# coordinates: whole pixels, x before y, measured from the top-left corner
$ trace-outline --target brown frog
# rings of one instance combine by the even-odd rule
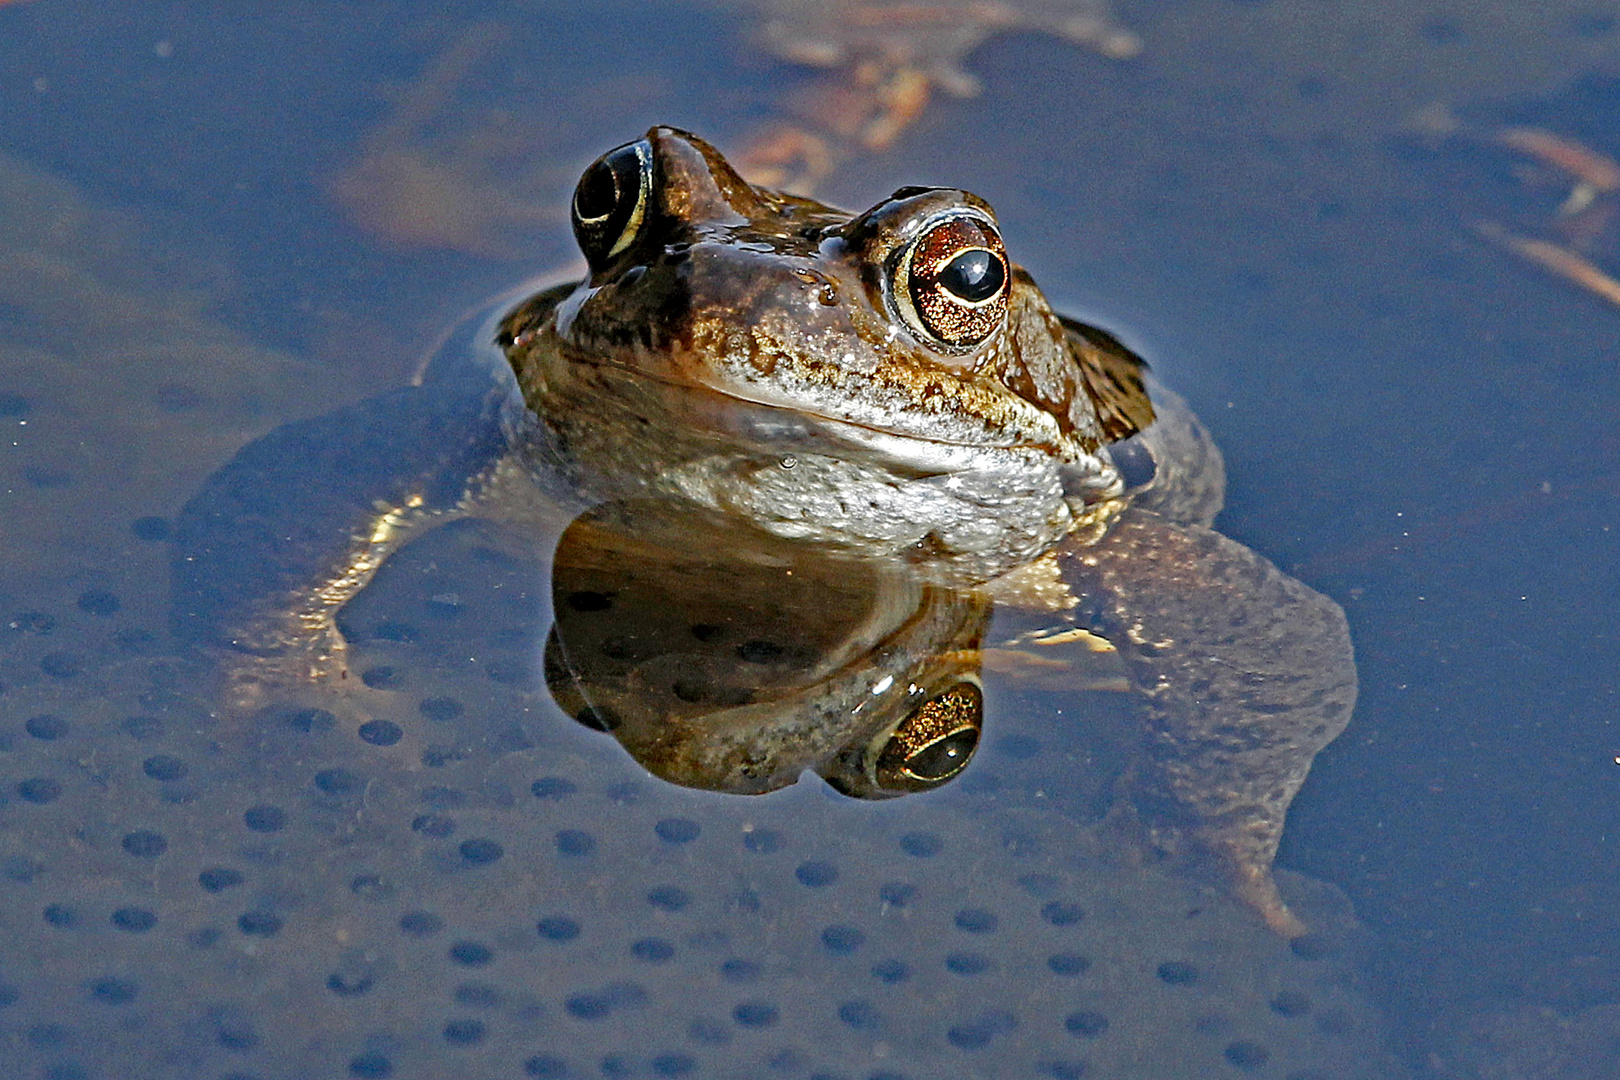
[[[991,207],[959,189],[905,188],[858,215],[748,184],[702,139],[660,127],[591,164],[575,189],[570,215],[589,275],[536,293],[499,318],[493,333],[521,391],[458,367],[348,412],[334,450],[317,437],[333,420],[297,424],[245,449],[188,507],[177,528],[176,629],[232,651],[233,693],[245,705],[288,677],[343,677],[343,642],[333,618],[393,550],[427,525],[469,515],[506,519],[548,544],[585,508],[643,506],[666,547],[680,547],[684,518],[704,524],[677,564],[738,559],[791,577],[791,547],[813,560],[831,607],[842,583],[868,573],[878,583],[851,602],[852,638],[864,641],[773,714],[728,727],[726,749],[665,754],[655,772],[690,786],[766,791],[813,767],[853,794],[895,794],[956,776],[977,737],[974,671],[990,600],[1022,611],[1026,640],[1115,648],[1140,702],[1140,745],[1113,816],[1152,847],[1216,869],[1281,933],[1299,932],[1269,874],[1286,811],[1315,754],[1345,727],[1355,698],[1355,669],[1340,608],[1210,527],[1225,487],[1220,456],[1182,401],[1145,380],[1145,364],[1110,334],[1054,314],[1030,276],[1008,258]],[[621,540],[558,561],[558,575],[625,561]],[[324,482],[286,480],[267,494],[263,477],[298,459]],[[863,702],[893,689],[892,702],[854,722]],[[658,713],[637,738],[657,746]],[[594,593],[582,586],[567,595],[586,610]]]

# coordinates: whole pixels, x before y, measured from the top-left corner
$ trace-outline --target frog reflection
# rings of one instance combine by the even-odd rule
[[[929,790],[958,776],[976,749],[983,722],[983,696],[977,667],[990,601],[984,592],[939,588],[889,560],[842,557],[664,501],[608,504],[578,519],[565,531],[553,560],[554,622],[546,650],[546,680],[557,703],[587,726],[610,732],[649,772],[686,786],[754,795],[791,784],[808,768],[848,795],[878,798]]]
[[[874,600],[851,600],[851,643],[900,632],[906,646],[879,675],[851,668],[768,721],[781,731],[767,747],[729,730],[729,749],[703,752],[673,724],[621,715],[617,734],[678,778],[711,768],[765,791],[814,766],[852,790],[875,789],[885,760],[864,750],[883,731],[849,724],[851,694],[883,683],[931,688],[937,658],[973,653],[988,602],[1021,611],[1050,642],[1094,630],[1116,646],[1141,708],[1140,743],[1115,814],[1149,847],[1218,873],[1281,933],[1298,932],[1269,874],[1287,809],[1316,755],[1347,723],[1356,680],[1345,621],[1338,607],[1210,527],[1225,489],[1220,455],[1182,401],[1145,381],[1143,363],[1110,334],[1054,314],[1030,276],[1009,259],[989,205],[959,189],[904,188],[860,215],[748,184],[703,140],[658,127],[591,164],[577,185],[570,216],[590,272],[583,280],[541,290],[503,316],[495,334],[522,398],[454,354],[429,379],[323,422],[351,434],[334,437],[300,425],[248,447],[188,508],[178,528],[177,628],[236,651],[231,691],[242,702],[295,678],[342,675],[343,644],[332,617],[396,547],[430,524],[469,514],[508,521],[543,549],[580,511],[605,504],[666,505],[770,545],[797,544],[836,565],[881,567]],[[273,511],[249,472],[286,476],[300,457],[327,481],[278,480]],[[620,672],[586,673],[587,695],[609,700]],[[946,648],[906,622],[919,616],[948,628]],[[553,668],[581,664],[560,631]],[[799,738],[814,752],[788,754]]]

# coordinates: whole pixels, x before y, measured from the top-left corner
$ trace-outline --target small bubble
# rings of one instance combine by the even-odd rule
[[[1199,975],[1197,968],[1187,962],[1173,961],[1163,963],[1158,966],[1156,973],[1158,978],[1168,985],[1177,986],[1190,985],[1198,981]]]
[[[351,1058],[348,1067],[349,1074],[361,1080],[385,1080],[393,1075],[393,1067],[389,1057],[379,1053],[364,1053]]]
[[[669,844],[683,844],[693,841],[699,836],[701,829],[696,822],[682,818],[665,818],[655,824],[655,831],[661,840]]]
[[[607,996],[594,994],[578,994],[565,999],[564,1007],[570,1015],[583,1020],[598,1020],[606,1017],[611,1012],[612,1002]]]
[[[433,935],[443,928],[444,923],[441,918],[431,913],[417,911],[404,913],[399,920],[400,929],[407,934],[416,937],[424,937]]]
[[[994,1033],[987,1025],[971,1023],[953,1026],[947,1030],[947,1040],[958,1049],[973,1050],[982,1048],[992,1040]]]
[[[202,870],[198,877],[199,885],[206,891],[212,893],[218,893],[241,884],[244,880],[244,875],[237,870],[221,867],[214,867]]]
[[[385,878],[374,874],[361,874],[352,879],[349,886],[351,893],[365,900],[378,902],[389,900],[395,895],[396,889],[392,882]]]
[[[971,976],[980,974],[990,969],[991,963],[988,958],[980,954],[968,952],[954,952],[947,955],[945,959],[945,967],[954,974],[965,976]]]
[[[661,939],[653,938],[646,938],[634,942],[630,948],[630,952],[636,959],[651,963],[664,963],[673,958],[675,950],[672,944]]]
[[[116,929],[131,933],[143,933],[150,930],[157,922],[156,915],[145,909],[133,907],[118,908],[111,914],[111,922]]]
[[[243,816],[246,827],[252,831],[262,833],[278,832],[285,827],[286,817],[285,813],[281,808],[274,806],[256,806],[245,811]]]
[[[408,623],[390,620],[375,625],[371,630],[370,636],[374,639],[399,644],[414,644],[419,640],[420,634],[417,628]]]
[[[33,716],[24,723],[25,731],[34,738],[44,741],[53,741],[63,737],[69,732],[69,726],[66,720],[58,716],[47,714]]]
[[[361,740],[371,745],[383,747],[391,746],[399,742],[403,736],[403,731],[400,726],[386,720],[371,720],[360,726],[357,733]]]
[[[1261,1045],[1253,1041],[1241,1040],[1227,1045],[1222,1053],[1225,1059],[1235,1067],[1247,1071],[1259,1070],[1269,1062],[1269,1052]]]
[[[901,882],[889,882],[881,886],[879,890],[879,897],[885,905],[900,908],[906,907],[916,898],[917,888],[913,885]]]
[[[157,858],[167,850],[167,840],[159,833],[149,830],[136,830],[125,835],[122,840],[122,846],[127,853],[138,858]]]
[[[960,911],[955,915],[954,922],[957,928],[967,933],[978,934],[984,934],[994,932],[998,925],[998,918],[994,913],[981,909],[965,909]]]
[[[399,688],[403,683],[403,675],[391,666],[383,665],[366,669],[360,676],[362,683],[369,688],[388,690]]]
[[[48,804],[59,798],[62,792],[62,785],[53,778],[36,777],[19,781],[16,787],[19,798],[29,803],[40,805]]]
[[[470,1019],[459,1019],[448,1022],[443,1029],[444,1040],[452,1045],[467,1046],[480,1042],[485,1036],[485,1026],[481,1021]]]
[[[898,959],[888,959],[875,964],[871,970],[872,975],[881,982],[891,985],[902,983],[908,980],[910,974],[908,966]]]
[[[328,974],[326,985],[329,990],[341,997],[356,997],[367,993],[375,984],[374,977],[365,974],[353,975],[338,973]]]
[[[1061,927],[1075,924],[1083,920],[1085,914],[1083,910],[1078,904],[1060,901],[1051,901],[1044,905],[1041,910],[1042,919],[1051,925]]]
[[[573,919],[563,916],[547,916],[537,922],[537,931],[541,937],[554,942],[566,942],[576,940],[581,935],[581,925]]]
[[[125,1006],[134,1000],[134,982],[124,978],[112,978],[100,978],[90,985],[91,997],[108,1006]]]
[[[657,1076],[677,1077],[687,1075],[695,1070],[696,1064],[693,1058],[687,1055],[678,1053],[667,1053],[655,1056],[650,1063],[652,1072]]]
[[[808,887],[817,888],[829,886],[835,883],[839,876],[837,868],[831,863],[820,861],[808,861],[800,864],[796,869],[795,874],[800,883]]]
[[[47,924],[59,929],[69,929],[77,925],[79,920],[76,911],[67,905],[59,904],[49,904],[42,910],[42,917]]]
[[[1077,1011],[1068,1015],[1065,1019],[1065,1029],[1072,1035],[1079,1038],[1097,1038],[1106,1032],[1110,1024],[1103,1014],[1092,1011]]]
[[[873,1030],[880,1024],[880,1015],[875,1006],[865,1001],[849,1001],[840,1005],[836,1013],[842,1023],[856,1030]]]
[[[1072,977],[1080,975],[1089,970],[1091,963],[1089,959],[1081,955],[1070,953],[1059,953],[1048,957],[1047,965],[1053,973],[1063,977]]]
[[[690,903],[690,895],[678,887],[671,885],[656,887],[648,893],[647,900],[654,907],[664,911],[675,912],[682,910]]]
[[[482,866],[491,864],[502,858],[504,850],[501,844],[489,838],[476,838],[462,841],[458,849],[464,861],[471,866]]]
[[[855,927],[847,926],[830,926],[822,931],[821,940],[824,948],[835,955],[847,955],[859,949],[866,939],[864,933]]]
[[[260,1041],[257,1032],[248,1021],[240,1019],[221,1019],[216,1022],[215,1037],[220,1046],[233,1051],[248,1051],[257,1047]]]
[[[348,796],[358,793],[364,786],[364,781],[360,776],[348,770],[339,768],[318,771],[313,778],[314,786],[324,793],[335,796]]]
[[[188,774],[189,768],[184,761],[171,755],[160,754],[149,757],[143,761],[142,768],[148,778],[162,782],[170,782],[182,779]]]
[[[480,943],[469,941],[461,941],[452,945],[447,953],[454,962],[465,966],[477,967],[486,965],[492,961],[494,956],[493,950]]]
[[[732,958],[722,963],[719,970],[722,978],[729,982],[737,984],[745,984],[757,982],[763,971],[757,962],[740,958]]]
[[[556,833],[555,839],[556,847],[560,854],[567,856],[588,856],[595,850],[596,842],[590,834],[580,830],[562,830]]]
[[[908,833],[900,838],[900,846],[902,851],[915,858],[931,858],[939,854],[943,847],[943,842],[938,836],[928,833]]]
[[[1311,1010],[1311,999],[1305,994],[1292,991],[1281,991],[1274,996],[1269,1003],[1271,1010],[1280,1016],[1287,1018],[1297,1018],[1308,1014]]]
[[[744,845],[748,851],[758,854],[772,854],[781,848],[783,843],[781,835],[773,829],[756,829],[745,831],[743,839]]]
[[[160,737],[164,731],[164,724],[159,718],[145,716],[132,716],[123,720],[120,725],[123,731],[132,738],[141,742]]]
[[[481,1008],[495,1008],[500,1006],[502,999],[500,991],[495,987],[485,983],[470,982],[460,984],[454,991],[454,1000],[463,1006]]]
[[[572,781],[559,777],[544,777],[534,781],[531,786],[531,793],[535,798],[550,801],[560,801],[575,792],[576,786]]]
[[[448,697],[424,698],[418,705],[418,712],[427,719],[436,722],[447,722],[461,716],[465,708],[460,701]]]
[[[250,911],[238,916],[238,926],[243,934],[255,937],[271,937],[276,935],[283,926],[283,920],[273,913],[261,911]]]
[[[718,1020],[701,1017],[692,1021],[687,1030],[688,1036],[692,1041],[702,1044],[716,1046],[725,1045],[732,1041],[733,1035],[729,1027]]]
[[[412,830],[427,836],[438,839],[446,838],[455,832],[456,824],[454,819],[446,815],[425,814],[415,817],[412,821],[411,826]]]
[[[742,1002],[733,1008],[733,1018],[738,1025],[749,1028],[765,1028],[775,1025],[779,1018],[779,1012],[775,1006],[765,1002]]]

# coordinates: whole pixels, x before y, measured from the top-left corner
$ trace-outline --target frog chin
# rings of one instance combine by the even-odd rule
[[[864,556],[895,557],[932,567],[949,580],[985,580],[1044,553],[1076,524],[1071,497],[1076,473],[1111,474],[1112,464],[1086,455],[1056,456],[1049,447],[971,444],[872,427],[844,419],[657,377],[616,364],[575,362],[554,370],[543,380],[525,380],[530,404],[559,438],[560,451],[582,471],[581,481],[592,498],[654,497],[679,499],[752,524],[776,536]]]

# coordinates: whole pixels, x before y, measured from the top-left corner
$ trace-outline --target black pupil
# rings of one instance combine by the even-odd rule
[[[606,216],[614,209],[620,197],[620,171],[626,167],[633,168],[637,165],[633,152],[627,155],[622,150],[595,162],[582,176],[577,188],[575,199],[576,212],[582,219],[593,220]],[[628,163],[622,162],[625,155],[631,159]]]
[[[948,291],[966,301],[977,303],[993,297],[1004,284],[1005,274],[1000,260],[987,250],[977,249],[963,252],[952,259],[940,272],[938,282]]]
[[[942,780],[948,778],[965,766],[975,750],[979,735],[977,730],[965,730],[956,732],[925,747],[907,759],[905,766],[907,772],[920,779],[927,780]]]

